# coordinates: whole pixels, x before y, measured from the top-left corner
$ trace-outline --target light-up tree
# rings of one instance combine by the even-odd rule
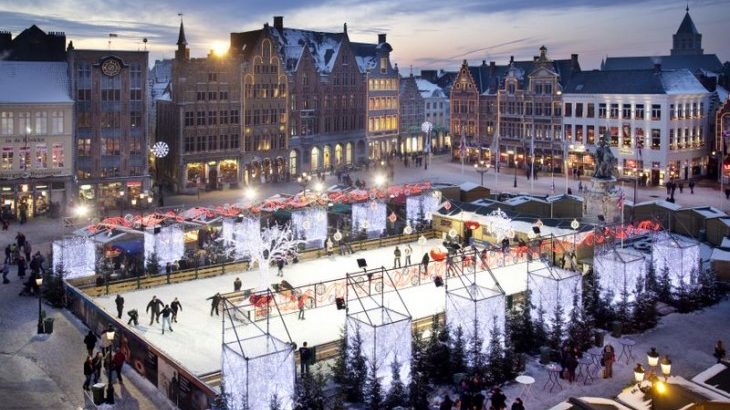
[[[271,262],[280,258],[287,258],[287,256],[296,257],[299,245],[302,241],[294,239],[294,234],[289,224],[281,226],[277,225],[262,229],[259,235],[251,235],[244,237],[236,235],[233,239],[236,245],[233,249],[237,249],[245,256],[249,256],[251,265],[256,265],[259,272],[259,279],[258,290],[265,290],[271,282],[270,271]]]

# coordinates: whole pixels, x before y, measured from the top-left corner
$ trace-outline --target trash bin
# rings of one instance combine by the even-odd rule
[[[49,334],[53,333],[54,325],[54,318],[45,318],[43,323],[44,325],[44,333]]]
[[[546,346],[541,346],[539,350],[540,350],[540,363],[542,364],[546,364],[550,363],[550,357],[551,351],[550,347]]]
[[[602,330],[598,329],[594,329],[594,342],[595,346],[599,347],[603,347],[604,344],[604,340],[606,332]]]
[[[617,321],[613,321],[615,322],[611,322],[611,336],[615,338],[618,338],[622,336],[622,323]]]
[[[97,383],[91,386],[92,394],[92,399],[95,405],[102,405],[105,401],[105,393],[106,383]]]

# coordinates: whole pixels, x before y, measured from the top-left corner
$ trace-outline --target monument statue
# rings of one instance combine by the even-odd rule
[[[608,145],[608,133],[605,133],[600,139],[595,155],[596,166],[593,178],[604,179],[610,179],[614,177],[618,161]]]

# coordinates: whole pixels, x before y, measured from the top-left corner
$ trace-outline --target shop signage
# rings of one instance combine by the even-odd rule
[[[9,179],[36,178],[40,177],[61,176],[70,176],[69,171],[64,168],[57,168],[53,169],[33,169],[21,171],[16,170],[8,172],[0,172],[0,178]]]

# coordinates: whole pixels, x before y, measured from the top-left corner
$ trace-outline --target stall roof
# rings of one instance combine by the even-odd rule
[[[114,248],[120,249],[126,253],[131,254],[135,254],[144,252],[144,241],[140,239],[135,240],[131,240],[119,241],[110,246]]]

